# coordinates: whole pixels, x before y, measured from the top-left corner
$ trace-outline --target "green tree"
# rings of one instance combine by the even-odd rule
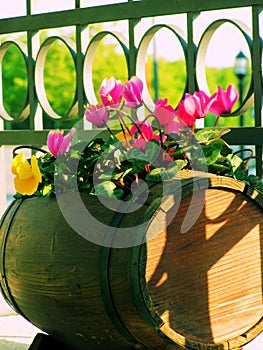
[[[2,62],[2,73],[3,95],[3,101],[6,111],[16,119],[19,115],[23,109],[26,103],[27,97],[27,74],[26,63],[21,52],[16,45],[11,45],[7,50]]]

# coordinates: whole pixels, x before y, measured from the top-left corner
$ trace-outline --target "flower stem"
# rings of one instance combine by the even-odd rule
[[[122,131],[124,138],[128,148],[130,149],[131,147],[130,143],[128,139],[125,131],[124,126],[126,127],[124,122],[122,118],[121,118],[119,114],[118,113],[118,117]],[[127,129],[130,135],[131,135],[129,129]]]
[[[105,124],[107,129],[111,135],[115,138],[115,136],[112,131],[106,123]]]
[[[196,122],[194,122],[192,126],[191,132],[193,133],[191,134],[194,134],[195,126],[196,126]]]
[[[152,113],[148,115],[145,119],[145,122],[149,117],[153,117],[157,123],[158,125],[158,129],[160,141],[161,148],[163,148],[163,145],[162,132],[160,123],[158,119],[155,115],[156,114],[152,114]]]
[[[218,115],[214,123],[214,126],[215,128],[219,120],[220,116],[221,115]]]

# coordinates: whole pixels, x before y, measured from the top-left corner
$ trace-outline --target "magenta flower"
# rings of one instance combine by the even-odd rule
[[[153,134],[153,130],[150,124],[146,122],[136,121],[136,125],[132,125],[131,130],[130,128],[130,133],[133,138],[143,137],[143,135],[145,139],[150,140]]]
[[[62,130],[53,130],[49,132],[47,139],[47,145],[49,149],[49,150],[54,157],[56,157],[59,155],[65,154],[69,149],[70,147],[72,138],[77,129],[73,128],[72,128],[69,133],[65,136],[64,135],[64,131]]]
[[[176,112],[175,111],[173,107],[169,105],[167,105],[168,100],[167,98],[163,100],[158,98],[155,105],[154,114],[158,120],[161,126],[165,127],[166,126],[173,121]]]
[[[236,89],[233,85],[229,85],[226,91],[224,91],[219,85],[218,88],[218,92],[212,95],[213,100],[214,99],[212,104],[209,109],[210,112],[218,116],[231,113],[231,111],[234,105],[238,98],[238,93]]]
[[[85,116],[87,120],[99,128],[105,127],[110,115],[103,105],[99,104],[95,105],[90,105],[86,107]]]
[[[123,96],[125,100],[125,105],[130,108],[134,108],[139,107],[142,105],[142,96],[143,84],[141,80],[137,77],[133,76],[130,80],[126,82],[126,86],[124,86],[123,95]]]
[[[178,134],[180,133],[180,129],[184,128],[183,127],[182,123],[180,121],[172,120],[166,125],[165,132],[168,134]]]
[[[131,127],[130,132],[134,142],[131,147],[137,148],[144,149],[146,145],[147,142],[151,140],[156,140],[160,142],[160,136],[153,133],[153,130],[150,124],[146,122],[143,122],[137,121],[136,124]],[[162,142],[164,142],[165,141],[167,137],[166,136],[162,136]],[[140,131],[137,130],[139,129]]]
[[[188,93],[185,94],[185,96],[184,100],[179,103],[178,108],[176,114],[180,120],[184,122],[186,126],[193,126],[194,123],[196,119],[205,118],[208,111],[212,104],[214,100],[214,98],[207,96],[205,92],[201,91],[197,92],[196,92],[192,95]]]
[[[124,87],[120,81],[115,79],[116,78],[111,77],[109,80],[105,78],[102,83],[99,90],[100,97],[103,105],[106,106],[114,106],[117,108],[121,102],[123,89]]]
[[[137,138],[139,139],[135,139],[133,144],[132,145],[133,148],[138,148],[144,150],[146,146],[147,141],[146,140],[142,138]]]

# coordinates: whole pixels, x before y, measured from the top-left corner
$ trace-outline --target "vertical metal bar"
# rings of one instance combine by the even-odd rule
[[[136,74],[136,55],[135,36],[135,32],[136,20],[132,19],[129,19],[128,25],[129,45],[129,53],[128,72],[128,78]],[[133,0],[128,0],[128,2],[133,2]]]
[[[261,51],[262,49],[260,40],[259,21],[259,16],[263,8],[258,6],[252,6],[252,21],[253,41],[252,64],[252,72],[254,88],[254,104],[255,122],[255,126],[258,127],[262,126],[261,114],[263,93],[262,84],[262,79],[261,56]],[[261,163],[262,155],[262,146],[256,146],[256,155],[258,158],[256,164],[256,172],[260,177],[262,173],[262,161]]]
[[[3,213],[6,207],[7,185],[6,187],[6,167],[5,156],[4,151],[5,153],[5,148],[4,146],[0,146],[0,181],[1,185],[0,198],[0,218]],[[3,97],[2,74],[2,66],[0,66],[0,98],[3,103]],[[0,134],[3,129],[4,131],[4,121],[1,117],[0,120]],[[1,37],[0,39],[0,45],[1,43]]]
[[[27,66],[28,84],[28,94],[30,110],[29,120],[29,124],[30,130],[34,130],[35,128],[35,115],[37,103],[36,102],[34,76],[34,43],[33,45],[34,37],[35,33],[32,31],[28,31],[27,34],[27,44],[28,54],[27,52],[28,58]],[[31,0],[27,0],[27,15],[31,15],[32,9],[31,4]]]
[[[187,65],[186,69],[187,75],[187,89],[189,93],[193,93],[196,89],[196,79],[195,68],[196,48],[194,43],[193,32],[193,23],[195,19],[199,14],[200,13],[195,13],[189,12],[191,13],[187,13],[187,60],[186,65]]]
[[[78,106],[78,119],[80,122],[83,118],[84,93],[83,82],[83,63],[82,42],[82,31],[83,29],[81,25],[76,25],[76,83]],[[76,9],[81,7],[80,6],[80,0],[75,0],[75,5]]]
[[[0,198],[0,218],[3,213],[6,207],[7,185],[6,187],[6,166],[5,151],[5,147],[3,146],[1,147],[0,148],[0,162],[1,166],[0,171],[0,181],[1,185]]]
[[[30,130],[34,130],[35,126],[34,119],[36,106],[35,95],[34,73],[34,69],[33,50],[33,39],[34,33],[30,31],[28,32],[27,33],[27,38],[28,58],[27,68],[28,72],[28,93],[30,109],[30,114],[29,118],[30,122]]]
[[[31,0],[26,0],[26,7],[27,15],[31,15],[31,11],[32,13],[31,8]]]
[[[128,72],[128,78],[136,74],[136,56],[135,37],[135,21],[133,20],[129,20],[129,53]]]

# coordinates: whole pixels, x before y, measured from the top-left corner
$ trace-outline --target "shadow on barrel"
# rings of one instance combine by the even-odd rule
[[[196,211],[204,199],[205,204],[200,216],[193,226],[185,233],[180,232],[183,221],[191,203],[192,193],[188,194],[182,199],[176,215],[166,229],[164,228],[159,236],[149,242],[148,251],[148,262],[146,268],[149,292],[154,306],[164,323],[177,333],[185,337],[185,345],[191,347],[193,342],[220,344],[240,336],[249,338],[249,333],[255,327],[262,317],[262,269],[263,219],[261,206],[251,199],[236,191],[218,188],[211,188],[195,193],[195,205]],[[174,215],[172,206],[166,213],[167,222]],[[160,255],[160,244],[164,244]]]

